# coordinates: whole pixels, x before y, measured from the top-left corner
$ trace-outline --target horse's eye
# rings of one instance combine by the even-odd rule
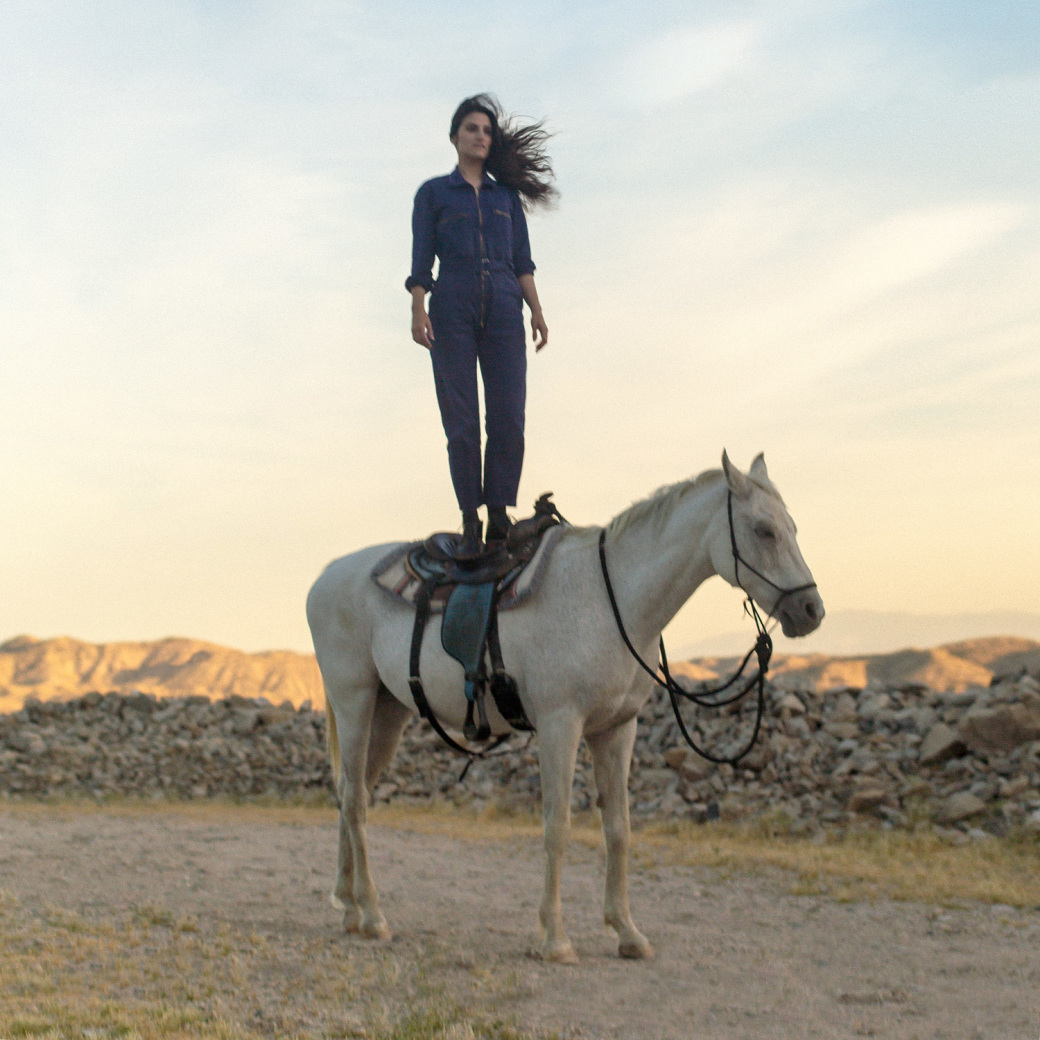
[[[767,525],[763,524],[760,524],[755,526],[755,532],[758,537],[765,540],[775,540],[776,536],[774,529]]]

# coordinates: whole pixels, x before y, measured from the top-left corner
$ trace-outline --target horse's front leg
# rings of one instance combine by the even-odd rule
[[[636,734],[637,717],[615,729],[586,738],[593,756],[594,772],[602,818],[606,853],[606,882],[604,908],[605,923],[617,932],[619,939],[619,956],[631,958],[653,957],[653,947],[634,925],[630,914],[628,896],[628,861],[630,838],[629,806],[627,789],[630,763]]]
[[[539,913],[539,920],[545,935],[541,951],[544,960],[562,963],[577,963],[577,957],[563,927],[561,896],[561,880],[563,861],[570,834],[570,803],[577,749],[581,734],[581,724],[577,718],[558,717],[548,720],[539,727],[539,748],[544,838],[546,857],[545,887]]]

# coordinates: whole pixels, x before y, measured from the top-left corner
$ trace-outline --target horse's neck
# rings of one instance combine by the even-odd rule
[[[725,481],[709,481],[674,495],[674,507],[665,514],[650,514],[630,520],[617,535],[608,530],[606,545],[609,571],[624,624],[635,644],[646,645],[654,641],[702,582],[716,573],[710,557],[708,530],[724,499]]]

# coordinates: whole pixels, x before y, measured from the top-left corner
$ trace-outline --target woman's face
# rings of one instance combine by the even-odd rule
[[[491,145],[492,137],[491,121],[485,112],[471,112],[464,117],[456,134],[452,139],[460,160],[474,160],[482,163],[487,159]]]

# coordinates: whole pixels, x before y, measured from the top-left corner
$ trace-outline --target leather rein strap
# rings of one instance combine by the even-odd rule
[[[753,618],[758,634],[755,644],[747,653],[739,666],[726,682],[694,693],[680,686],[670,673],[663,635],[659,637],[660,662],[657,670],[652,669],[642,658],[631,642],[620,614],[607,566],[605,546],[606,528],[601,529],[598,541],[599,560],[610,604],[620,634],[628,650],[640,666],[656,683],[667,691],[680,732],[690,747],[700,756],[713,763],[734,765],[747,755],[757,740],[761,727],[765,703],[765,683],[773,648],[772,640],[751,597],[738,577],[740,564],[780,593],[773,607],[772,613],[786,596],[815,587],[815,581],[786,590],[750,565],[740,554],[736,542],[732,508],[732,490],[727,495],[727,513],[736,582],[747,597],[744,610]],[[687,700],[700,707],[718,709],[734,703],[746,697],[757,684],[757,701],[754,727],[750,739],[740,752],[733,756],[715,756],[697,744],[691,735],[681,715],[679,699]],[[720,699],[720,695],[738,682],[753,655],[757,657],[758,668],[738,691]]]

